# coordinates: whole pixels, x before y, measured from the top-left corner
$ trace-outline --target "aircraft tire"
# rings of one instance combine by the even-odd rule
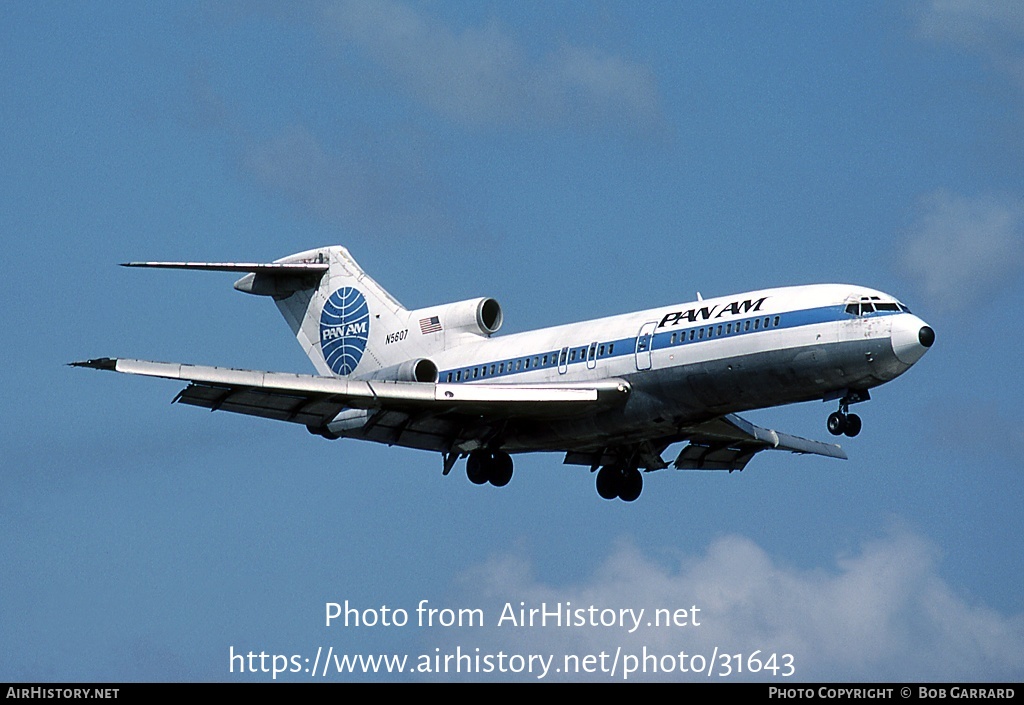
[[[478,451],[474,451],[470,453],[466,466],[467,477],[473,484],[480,485],[487,483],[490,478],[489,468],[491,459],[489,454]]]
[[[619,496],[619,486],[621,483],[621,476],[617,468],[606,466],[599,470],[596,480],[596,486],[598,494],[604,499],[611,500]]]
[[[827,418],[827,428],[832,435],[838,436],[843,434],[847,424],[846,416],[838,412],[834,412]]]
[[[513,462],[508,453],[497,451],[487,464],[489,467],[489,479],[492,485],[499,487],[504,487],[509,483],[513,475]]]
[[[621,482],[619,496],[624,502],[632,502],[636,500],[642,492],[643,486],[643,479],[639,470],[635,468],[631,468],[624,473]]]
[[[854,413],[847,416],[844,432],[848,437],[854,437],[858,435],[862,428],[862,422],[860,417]]]

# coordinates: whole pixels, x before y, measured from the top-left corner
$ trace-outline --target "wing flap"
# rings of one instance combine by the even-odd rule
[[[683,448],[673,464],[676,469],[725,470],[731,471],[742,470],[753,456],[765,448],[752,447],[746,448],[708,446],[692,443]]]
[[[318,428],[331,420],[344,408],[344,404],[316,396],[265,391],[260,389],[246,389],[193,383],[181,391],[173,401],[216,411],[220,410],[301,424]]]

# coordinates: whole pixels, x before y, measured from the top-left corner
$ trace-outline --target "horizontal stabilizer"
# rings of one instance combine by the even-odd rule
[[[221,263],[199,262],[127,262],[120,265],[126,267],[133,267],[177,269],[254,273],[274,275],[289,275],[323,273],[329,269],[329,264],[325,262],[252,263]]]

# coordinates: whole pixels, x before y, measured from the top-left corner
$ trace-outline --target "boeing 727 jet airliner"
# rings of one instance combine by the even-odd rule
[[[858,435],[862,421],[848,406],[869,399],[869,389],[895,379],[919,360],[936,339],[933,330],[891,295],[857,286],[830,284],[767,289],[499,337],[504,312],[493,298],[480,298],[410,311],[404,308],[358,266],[344,247],[327,247],[296,254],[271,263],[131,262],[124,266],[244,272],[234,285],[241,292],[272,297],[319,374],[307,375],[110,358],[71,363],[78,366],[187,381],[174,402],[296,423],[327,439],[353,438],[440,452],[445,476],[462,457],[471,482],[506,486],[513,474],[512,454],[545,451],[564,452],[564,463],[590,467],[601,498],[633,501],[642,493],[643,472],[668,468],[662,454],[673,444],[686,443],[671,464],[677,469],[742,470],[757,452],[774,449],[846,459],[841,447],[761,428],[735,415],[742,411],[818,399],[839,403],[826,424],[832,435]]]

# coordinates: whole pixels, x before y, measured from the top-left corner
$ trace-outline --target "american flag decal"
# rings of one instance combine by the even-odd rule
[[[431,317],[420,319],[419,323],[421,334],[427,334],[439,332],[443,329],[438,316],[431,316]]]

